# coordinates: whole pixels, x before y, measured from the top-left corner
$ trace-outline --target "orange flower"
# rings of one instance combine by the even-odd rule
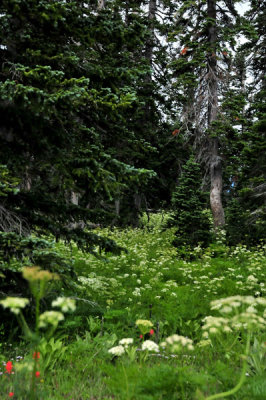
[[[223,51],[222,53],[225,57],[226,56],[228,55],[227,51]]]
[[[172,133],[173,136],[177,135],[180,131],[179,129],[175,129]]]
[[[181,51],[180,53],[181,55],[185,55],[187,53],[188,49],[188,47],[184,47]]]
[[[13,365],[11,361],[9,361],[6,363],[6,367],[4,368],[6,368],[6,372],[9,374],[11,374],[13,367]]]
[[[33,359],[39,359],[40,357],[40,352],[34,352],[33,355]]]

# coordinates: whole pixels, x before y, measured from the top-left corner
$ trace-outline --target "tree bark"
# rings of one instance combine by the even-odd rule
[[[209,51],[208,58],[208,128],[211,132],[213,128],[213,123],[217,120],[218,112],[218,94],[217,71],[216,44],[217,40],[216,11],[216,0],[208,0],[208,17],[212,19],[212,23],[209,25],[208,32]],[[216,229],[223,226],[225,222],[224,212],[222,202],[222,161],[219,155],[219,142],[218,137],[209,137],[209,157],[210,179],[211,183],[210,192],[210,204],[213,216],[214,224],[214,228]]]
[[[98,0],[98,5],[97,6],[98,10],[101,10],[105,8],[105,0]]]
[[[149,3],[148,19],[150,27],[150,36],[146,44],[145,57],[148,61],[151,66],[152,64],[152,60],[154,44],[154,24],[156,16],[156,11],[157,7],[156,0],[150,0]]]
[[[148,19],[149,27],[149,37],[147,40],[145,48],[145,56],[147,63],[152,70],[152,62],[154,50],[155,40],[155,24],[157,4],[156,0],[150,0],[149,3]],[[150,115],[152,100],[152,72],[150,71],[145,75],[146,98],[144,114],[144,123],[150,120]],[[148,100],[150,97],[150,101]]]

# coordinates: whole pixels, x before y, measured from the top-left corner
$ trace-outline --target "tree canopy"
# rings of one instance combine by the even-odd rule
[[[0,223],[2,231],[25,235],[31,232],[77,242],[81,248],[92,251],[98,248],[119,251],[113,242],[98,236],[90,228],[96,224],[109,225],[138,224],[138,218],[143,210],[171,207],[171,196],[176,189],[183,166],[193,154],[202,167],[201,186],[210,192],[210,202],[216,227],[225,225],[223,208],[233,225],[231,206],[237,200],[247,226],[253,224],[255,230],[263,225],[265,197],[263,155],[265,144],[265,81],[263,77],[264,57],[263,48],[265,9],[256,1],[247,1],[248,10],[245,14],[239,12],[238,1],[191,1],[179,2],[151,0],[130,2],[121,0],[80,2],[63,1],[3,0],[0,7],[0,57],[1,61],[0,78],[0,152],[1,156]],[[244,240],[246,232],[234,240]]]

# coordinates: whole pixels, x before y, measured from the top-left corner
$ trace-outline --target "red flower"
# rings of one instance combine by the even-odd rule
[[[9,395],[7,396],[12,397],[14,396],[14,392],[9,392]]]
[[[11,361],[8,361],[6,364],[6,372],[10,374],[11,374],[13,367],[13,365]]]
[[[172,133],[173,136],[177,135],[180,131],[179,129],[175,129]]]
[[[182,49],[180,53],[181,55],[185,55],[187,53],[188,49],[188,47],[186,47]]]
[[[33,359],[39,359],[40,357],[40,352],[34,352],[33,355]]]
[[[143,337],[142,333],[139,337],[142,339]]]
[[[154,330],[152,328],[149,332],[151,336],[154,335]]]
[[[36,378],[39,378],[40,376],[40,372],[38,371],[37,370],[35,374]]]

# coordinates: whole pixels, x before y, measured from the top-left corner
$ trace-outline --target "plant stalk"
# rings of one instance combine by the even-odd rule
[[[240,389],[244,382],[246,378],[247,366],[247,359],[249,354],[250,348],[251,333],[248,331],[247,341],[245,351],[243,364],[241,373],[239,381],[235,387],[228,391],[212,395],[204,399],[207,400],[213,400],[223,398],[223,397],[227,397],[234,394]]]

